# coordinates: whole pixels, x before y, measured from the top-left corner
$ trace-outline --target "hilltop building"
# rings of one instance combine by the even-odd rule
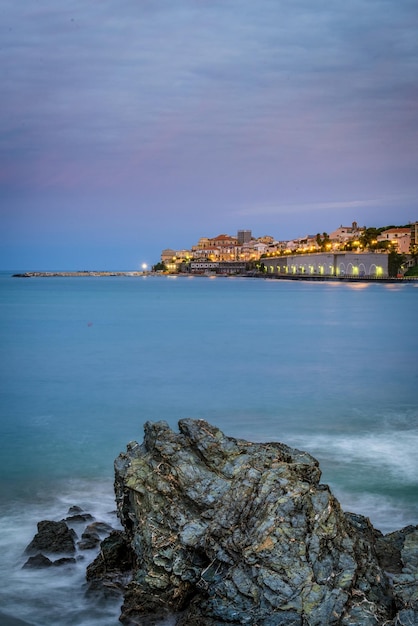
[[[237,237],[237,241],[238,245],[242,245],[250,242],[252,238],[252,234],[251,230],[238,230]]]
[[[258,242],[267,244],[268,245],[272,245],[276,242],[275,241],[273,237],[268,235],[265,235],[258,238],[257,239]]]
[[[329,237],[332,242],[343,243],[347,242],[351,240],[356,239],[360,236],[362,231],[365,229],[359,228],[358,223],[354,221],[351,226],[344,226],[342,225],[333,232],[329,234]]]
[[[168,248],[169,249],[164,249],[161,253],[161,262],[165,263],[165,264],[172,261],[172,260],[176,258],[176,251],[172,249]]]
[[[382,232],[377,238],[377,242],[388,242],[395,248],[398,253],[403,254],[408,254],[410,249],[411,241],[411,228],[407,227],[405,228],[391,228]]]
[[[414,254],[418,253],[418,221],[411,224],[411,233],[410,250],[412,254]]]
[[[161,261],[165,266],[168,271],[173,273],[177,272],[182,264],[189,262],[192,256],[191,252],[188,250],[174,250],[169,248],[163,250],[161,254]]]
[[[198,247],[192,246],[191,255],[193,259],[216,260],[219,256],[219,249],[209,243],[204,247]]]
[[[226,234],[222,234],[210,240],[212,245],[218,250],[218,257],[220,261],[235,261],[235,249],[238,245],[238,241],[236,237],[232,237]]]

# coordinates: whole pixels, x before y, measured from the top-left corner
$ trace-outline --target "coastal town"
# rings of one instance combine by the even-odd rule
[[[153,266],[153,272],[173,274],[184,273],[188,274],[231,275],[254,273],[280,277],[323,277],[386,278],[391,277],[400,278],[416,275],[418,268],[418,221],[406,225],[381,227],[360,227],[356,221],[349,226],[341,225],[329,234],[325,232],[306,236],[287,241],[278,240],[269,235],[254,237],[251,230],[238,230],[236,236],[221,234],[212,238],[203,236],[189,249],[178,250],[167,248],[162,251],[160,262]]]
[[[345,280],[418,280],[418,221],[402,226],[360,227],[356,221],[349,226],[341,225],[330,233],[324,232],[290,240],[278,240],[269,235],[254,237],[251,230],[238,230],[236,236],[221,234],[212,238],[203,236],[189,249],[178,250],[167,248],[162,250],[160,260],[150,268],[147,264],[142,264],[141,268],[127,271],[108,271],[94,270],[45,272],[31,271],[12,275],[20,278],[43,277],[94,277],[162,275],[246,276],[314,280],[338,279]]]

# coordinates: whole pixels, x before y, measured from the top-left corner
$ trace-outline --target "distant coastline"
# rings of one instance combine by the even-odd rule
[[[234,277],[259,278],[272,280],[328,282],[353,282],[394,283],[417,282],[418,277],[388,277],[362,276],[364,277],[350,276],[298,275],[276,275],[252,272],[233,275],[197,274],[179,273],[174,276],[185,277],[196,276],[194,277],[227,278]],[[12,274],[13,278],[31,278],[72,277],[140,277],[152,275],[153,276],[163,277],[168,275],[163,273],[144,271],[61,271],[55,272],[25,272]]]

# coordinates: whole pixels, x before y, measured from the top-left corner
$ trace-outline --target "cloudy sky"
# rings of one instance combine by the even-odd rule
[[[26,0],[0,0],[0,269],[130,269],[157,262],[162,248],[188,248],[200,238],[250,228],[255,236],[269,234],[280,240],[328,230],[355,220],[362,225],[404,224],[418,219],[418,9],[417,0],[103,0]]]

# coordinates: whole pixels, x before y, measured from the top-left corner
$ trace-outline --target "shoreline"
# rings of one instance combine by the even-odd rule
[[[66,277],[70,278],[87,277],[134,277],[155,276],[162,277],[166,276],[191,277],[191,276],[217,278],[228,278],[232,277],[237,278],[241,277],[248,278],[260,278],[274,280],[307,281],[316,282],[355,282],[359,283],[363,282],[382,283],[401,283],[418,281],[418,277],[381,277],[331,276],[307,275],[282,275],[245,273],[236,275],[218,274],[211,274],[210,276],[203,274],[188,274],[184,273],[172,274],[162,274],[153,272],[135,271],[89,271],[25,272],[12,274],[12,278],[47,278],[56,277],[61,278]]]

